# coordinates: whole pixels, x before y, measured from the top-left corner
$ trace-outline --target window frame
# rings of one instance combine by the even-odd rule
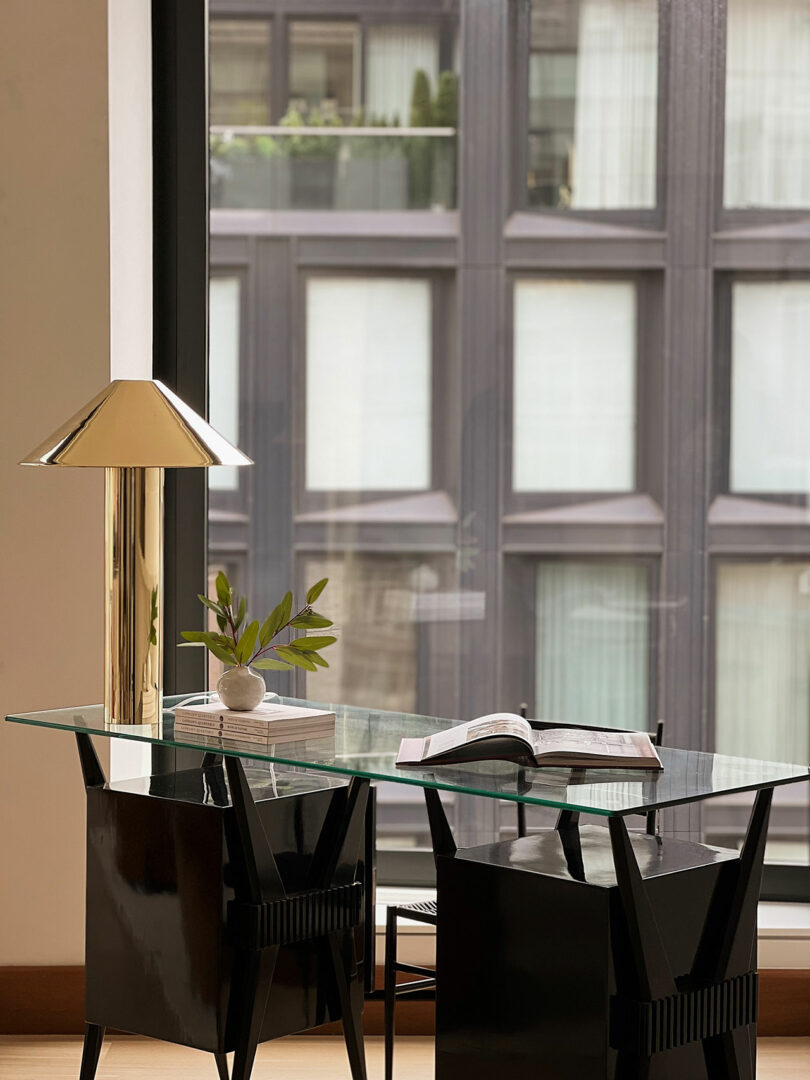
[[[662,324],[661,299],[661,283],[659,275],[642,271],[621,271],[571,270],[562,267],[558,270],[510,270],[507,280],[506,327],[506,358],[503,394],[506,413],[504,425],[503,470],[504,513],[513,514],[593,502],[623,499],[642,494],[658,499],[662,488],[662,448],[660,438],[662,406],[662,370],[660,342]],[[634,381],[634,484],[630,490],[518,491],[513,490],[515,330],[514,322],[516,287],[521,281],[628,282],[635,287],[636,323],[634,345],[635,376]]]
[[[277,51],[276,36],[278,31],[277,19],[270,15],[264,15],[260,12],[250,10],[246,13],[232,14],[216,12],[217,3],[212,3],[213,10],[209,20],[209,25],[218,22],[250,22],[267,24],[269,31],[269,46],[267,54],[268,74],[267,104],[269,123],[274,123],[276,97],[274,83],[274,73],[276,65],[276,55]],[[210,29],[209,31],[209,49],[210,47]]]
[[[656,230],[664,227],[667,211],[668,130],[670,81],[669,74],[671,47],[670,25],[671,19],[670,7],[672,0],[658,0],[658,75],[656,121],[656,205],[648,208],[583,209],[535,206],[529,202],[527,178],[528,170],[529,110],[529,86],[530,30],[532,0],[518,0],[513,20],[512,100],[514,117],[514,149],[516,165],[514,170],[511,197],[513,211],[554,218],[632,225],[644,229]],[[525,48],[520,45],[522,34],[526,43]]]
[[[793,281],[806,281],[810,286],[810,274],[787,270],[729,271],[716,273],[715,283],[715,360],[713,378],[711,494],[714,499],[720,496],[749,501],[751,513],[756,516],[755,503],[763,504],[763,521],[768,521],[767,505],[802,507],[810,505],[808,493],[800,491],[755,491],[731,490],[732,373],[734,359],[732,353],[732,324],[733,286],[737,283],[785,283]]]
[[[766,225],[783,227],[790,233],[798,226],[797,234],[801,237],[801,224],[810,216],[810,206],[803,208],[756,207],[746,208],[726,208],[724,203],[725,169],[726,87],[728,0],[714,0],[718,7],[716,40],[717,58],[714,87],[716,136],[714,169],[715,181],[713,196],[715,225],[718,231],[729,231]]]
[[[299,268],[295,304],[297,325],[293,345],[293,469],[294,516],[325,514],[339,508],[410,499],[421,494],[448,490],[450,485],[452,449],[452,432],[455,426],[449,405],[452,397],[448,384],[454,373],[452,316],[454,284],[449,274],[435,269],[416,270],[408,268],[348,267]],[[430,287],[431,321],[430,390],[430,482],[427,487],[415,489],[312,491],[306,489],[306,427],[307,291],[309,281],[326,278],[368,279],[399,279],[427,281]],[[441,363],[439,357],[451,357],[451,364]]]
[[[504,562],[504,591],[511,604],[504,605],[501,628],[505,643],[504,654],[505,660],[503,678],[504,694],[511,691],[513,697],[517,686],[520,701],[527,704],[529,716],[537,715],[537,625],[538,613],[536,604],[537,574],[540,564],[546,562],[642,566],[647,570],[649,589],[649,637],[646,650],[647,666],[647,705],[649,718],[658,717],[658,687],[656,678],[660,629],[656,614],[659,608],[660,580],[660,558],[644,552],[626,554],[568,551],[561,548],[555,551],[543,551],[506,555]]]

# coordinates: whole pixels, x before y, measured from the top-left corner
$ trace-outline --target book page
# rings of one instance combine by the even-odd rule
[[[505,713],[497,713],[480,717],[474,720],[434,734],[426,738],[423,759],[446,753],[468,743],[492,736],[509,737],[517,738],[531,747],[532,743],[532,731],[528,722],[515,714]]]
[[[536,758],[548,754],[580,754],[592,756],[622,758],[648,756],[654,759],[655,755],[649,736],[642,732],[627,733],[616,731],[561,729],[532,731],[532,744]]]

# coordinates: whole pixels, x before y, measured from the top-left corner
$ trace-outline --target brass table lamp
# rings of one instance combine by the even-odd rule
[[[116,379],[22,461],[24,465],[105,467],[105,720],[111,724],[148,724],[160,720],[162,707],[163,545],[163,469],[252,464],[251,460],[220,435],[177,396],[158,381]]]

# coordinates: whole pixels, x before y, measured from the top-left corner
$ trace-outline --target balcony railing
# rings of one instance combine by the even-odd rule
[[[388,211],[425,209],[444,210],[456,207],[456,128],[447,127],[296,126],[278,125],[257,127],[211,127],[211,205],[213,209],[242,209],[294,210],[311,209]]]

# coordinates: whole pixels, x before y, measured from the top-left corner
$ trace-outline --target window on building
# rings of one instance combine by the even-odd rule
[[[326,277],[312,277],[307,284],[306,349],[306,488],[311,491],[403,491],[428,489],[431,481],[431,289],[429,280],[392,277]]]
[[[528,204],[546,208],[601,210],[653,208],[656,204],[658,80],[658,0],[531,0],[528,85]]]
[[[318,111],[322,117],[337,117],[349,122],[360,101],[359,83],[361,70],[360,57],[360,30],[357,23],[349,21],[322,21],[296,20],[289,23],[289,83],[288,87],[289,109],[297,112],[305,118],[313,111]]]
[[[410,126],[415,83],[418,73],[425,73],[430,91],[435,95],[439,82],[439,37],[437,24],[408,23],[404,24],[383,24],[369,27],[366,36],[366,84],[365,103],[367,115],[375,121]]]
[[[544,719],[565,723],[646,730],[649,726],[650,593],[651,589],[649,568],[643,565],[594,561],[544,560],[537,565],[536,630],[537,713]]]
[[[210,118],[212,125],[265,125],[271,123],[270,106],[270,62],[271,24],[268,20],[211,18],[210,27]]]
[[[810,339],[810,280],[749,281],[737,280],[732,287],[731,338],[731,395],[730,490],[743,493],[810,492],[810,366],[807,359],[807,344]]]
[[[721,561],[716,574],[715,750],[736,756],[802,762],[810,761],[810,564],[806,561],[741,561]],[[808,794],[802,787],[776,792],[767,859],[787,863],[807,863],[810,853],[808,838]],[[718,811],[709,810],[707,826],[718,834],[715,842],[740,843],[744,828],[744,810],[735,821],[733,806],[727,808],[724,821]]]
[[[513,491],[631,492],[635,486],[636,291],[633,282],[584,281],[573,279],[517,280],[514,295],[514,380]]]
[[[805,208],[810,206],[810,19],[810,0],[728,0],[726,63],[724,202],[727,208]]]

